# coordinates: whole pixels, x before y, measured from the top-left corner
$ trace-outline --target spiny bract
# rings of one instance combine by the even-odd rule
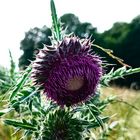
[[[77,37],[65,37],[63,40],[56,45],[50,46],[46,46],[37,54],[36,59],[33,63],[32,66],[32,73],[31,77],[32,77],[35,84],[37,85],[41,85],[46,95],[58,104],[62,106],[67,105],[67,106],[76,104],[80,102],[82,102],[89,98],[92,95],[94,95],[102,73],[101,61],[100,58],[96,55],[91,54],[91,43],[89,39],[85,39],[81,40]]]
[[[83,126],[81,121],[75,118],[73,118],[73,115],[69,113],[64,110],[57,110],[55,111],[50,113],[44,121],[43,126],[41,131],[41,135],[42,139],[40,140],[80,140],[82,139],[82,135],[83,131],[84,131]]]

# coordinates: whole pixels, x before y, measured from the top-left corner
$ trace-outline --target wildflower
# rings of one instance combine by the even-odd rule
[[[99,57],[90,53],[91,51],[91,43],[89,39],[80,40],[79,38],[75,37],[65,37],[62,41],[62,42],[52,46],[45,46],[37,55],[36,59],[33,63],[32,78],[33,78],[36,85],[41,85],[46,95],[58,104],[62,106],[67,105],[67,106],[76,104],[83,101],[88,99],[91,95],[94,95],[102,73],[101,61]]]

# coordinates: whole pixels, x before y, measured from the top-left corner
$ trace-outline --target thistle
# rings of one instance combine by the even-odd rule
[[[57,45],[50,46],[46,46],[37,54],[36,59],[33,63],[32,66],[33,67],[32,71],[32,75],[31,75],[33,79],[35,84],[41,86],[45,94],[59,105],[63,106],[66,105],[68,106],[73,105],[86,100],[91,96],[94,95],[102,73],[101,61],[99,57],[97,55],[93,55],[91,52],[91,43],[89,39],[80,40],[79,38],[75,37],[65,37],[61,42],[57,43]]]
[[[67,112],[64,110],[55,110],[55,111],[50,113],[46,119],[44,121],[43,126],[41,132],[41,140],[81,140],[82,138],[82,133],[84,130],[82,125],[81,124],[80,120],[76,119],[77,118],[72,118],[73,115],[68,112]]]

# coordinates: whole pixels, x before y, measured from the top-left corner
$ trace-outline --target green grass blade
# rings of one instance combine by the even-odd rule
[[[56,10],[55,5],[53,0],[51,0],[50,5],[51,5],[51,9],[52,21],[54,32],[55,37],[58,41],[61,40],[61,33],[60,24],[58,20]]]

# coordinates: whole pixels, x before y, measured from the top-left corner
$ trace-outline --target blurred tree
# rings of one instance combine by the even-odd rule
[[[139,16],[135,18],[134,18],[130,24],[129,25],[129,31],[125,39],[122,43],[122,47],[123,46],[121,49],[122,53],[122,56],[126,61],[128,63],[133,67],[137,67],[140,66],[140,60],[139,62],[140,58],[140,16]]]
[[[126,37],[128,33],[129,29],[129,25],[128,27],[129,24],[124,22],[117,22],[113,24],[112,28],[106,31],[102,34],[102,38],[104,41],[105,42],[104,47],[114,50],[117,49],[117,51],[119,46],[120,48],[120,46]]]
[[[136,67],[140,67],[140,16],[135,17],[132,21],[128,26],[129,30],[125,38],[122,42],[121,46],[119,50],[121,54],[121,56],[126,62],[127,63],[134,68]],[[135,83],[136,87],[140,86],[140,74],[135,74],[133,75],[132,75],[128,77],[124,80],[124,85],[132,86],[130,85]]]
[[[64,15],[60,17],[60,20],[62,24],[63,29],[66,29],[66,34],[74,33],[78,24],[80,24],[80,22],[78,18],[78,17],[73,14],[69,13],[70,14],[64,14]]]
[[[102,46],[109,49],[113,50],[115,55],[121,58],[129,65],[133,67],[140,67],[140,54],[139,56],[140,50],[140,16],[139,16],[135,18],[134,18],[131,23],[127,23],[119,22],[115,23],[112,28],[106,31],[101,35],[102,37],[103,42]],[[138,85],[140,85],[140,78],[139,80],[140,74],[136,74],[129,76],[123,80],[121,79],[120,81],[120,79],[114,82],[120,85],[125,85],[130,87],[131,85],[131,84],[135,83]],[[110,58],[108,59],[109,63],[114,63],[114,61]],[[119,67],[119,65],[116,65],[116,67]]]
[[[60,17],[60,20],[62,24],[63,29],[66,29],[66,34],[74,33],[75,35],[81,38],[90,37],[92,34],[94,40],[96,35],[97,37],[97,28],[93,27],[92,24],[87,22],[81,23],[77,16],[73,15],[75,14],[68,13],[70,14],[64,14],[64,15]]]
[[[105,48],[108,49],[112,50],[115,56],[117,56],[121,58],[122,58],[122,50],[121,52],[122,45],[124,41],[125,40],[127,35],[129,31],[129,24],[124,22],[117,22],[113,24],[112,28],[111,28],[100,35],[100,45]],[[102,56],[106,57],[107,61],[112,64],[116,64],[116,66],[117,68],[121,66],[118,62],[107,55],[103,52],[100,51],[101,56]]]
[[[26,31],[24,39],[21,41],[20,45],[20,49],[23,50],[23,54],[20,58],[19,61],[19,65],[20,69],[24,69],[29,65],[31,60],[34,60],[34,54],[38,49],[43,48],[43,43],[46,44],[50,45],[51,44],[49,36],[51,36],[51,31],[49,27],[48,29],[45,25],[43,28],[39,28],[35,27],[36,28],[30,29],[27,33]]]
[[[92,34],[93,38],[96,33],[97,33],[97,29],[93,27],[90,23],[84,22],[86,23],[82,23],[78,24],[76,28],[74,33],[76,34],[74,35],[81,37],[79,38],[83,38],[90,37]]]

